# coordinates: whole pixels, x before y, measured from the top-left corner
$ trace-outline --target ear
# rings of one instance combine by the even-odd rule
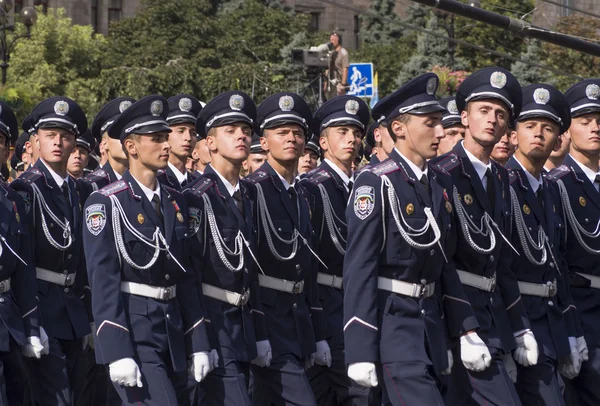
[[[217,150],[215,139],[216,138],[212,135],[210,135],[206,137],[206,143],[210,153]]]
[[[553,150],[554,152],[559,151],[562,145],[564,133],[563,135],[559,135],[556,140],[555,143]]]
[[[265,151],[269,152],[268,142],[266,136],[264,135],[260,137],[261,148]]]
[[[394,120],[391,125],[392,132],[399,138],[405,138],[405,124],[404,124],[397,120]]]
[[[512,130],[509,137],[509,142],[511,143],[514,148],[518,147],[518,144],[517,131]]]
[[[463,126],[468,127],[469,123],[468,118],[468,114],[467,110],[463,110],[461,113],[461,122]]]
[[[379,127],[378,127],[373,130],[374,138],[375,142],[380,143],[381,143],[382,139],[382,136],[381,131]]]
[[[123,143],[123,147],[129,156],[133,156],[137,155],[137,148],[135,142],[130,138],[126,138]]]
[[[561,135],[562,141],[563,139],[566,143],[567,140],[571,140],[570,130],[567,130],[566,132]]]
[[[322,135],[319,139],[319,144],[322,151],[324,152],[328,150],[328,141],[327,137],[323,136]]]

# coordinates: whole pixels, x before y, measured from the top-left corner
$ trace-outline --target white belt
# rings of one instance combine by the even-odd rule
[[[322,273],[318,273],[317,278],[317,282],[322,285],[339,289],[342,289],[343,279],[344,278],[333,275]]]
[[[202,286],[202,293],[203,295],[238,307],[245,306],[248,301],[250,296],[250,292],[248,291],[243,294],[241,294],[227,290],[203,283]]]
[[[476,288],[484,291],[491,292],[495,291],[496,283],[496,274],[494,273],[493,277],[489,278],[478,275],[472,273],[457,269],[458,276],[462,284]]]
[[[11,280],[9,277],[8,279],[1,281],[0,282],[0,293],[4,293],[9,291],[11,288]]]
[[[382,277],[378,277],[378,289],[384,290],[409,297],[418,298],[424,297],[427,298],[434,294],[435,286],[435,282],[427,284],[418,284]]]
[[[282,279],[276,278],[261,274],[259,274],[258,277],[260,286],[263,287],[280,291],[288,293],[299,294],[303,292],[304,285],[304,281],[293,282]]]
[[[55,272],[42,268],[36,267],[36,277],[41,280],[55,284],[63,286],[70,286],[74,284],[76,277],[76,273],[67,274]]]
[[[600,277],[588,274],[582,273],[577,272],[579,275],[590,280],[590,287],[594,288],[595,289],[600,289]]]
[[[552,281],[549,281],[545,284],[538,284],[526,282],[518,281],[519,290],[521,294],[526,295],[544,297],[554,297],[557,292],[557,284],[556,280]]]
[[[132,282],[121,282],[121,291],[127,293],[135,295],[140,296],[151,298],[159,300],[168,300],[176,297],[176,287],[175,285],[168,287],[157,287],[149,285]]]

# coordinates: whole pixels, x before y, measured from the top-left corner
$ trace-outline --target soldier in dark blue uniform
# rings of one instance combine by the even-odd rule
[[[330,334],[328,342],[332,355],[332,367],[316,365],[308,371],[311,383],[318,405],[369,405],[369,390],[352,381],[347,375],[344,357],[342,274],[344,257],[346,253],[346,221],[344,213],[352,187],[352,166],[363,137],[366,126],[369,120],[369,111],[365,102],[355,96],[340,96],[329,101],[315,112],[312,128],[314,134],[318,134],[323,153],[324,159],[318,168],[310,173],[301,183],[309,193],[309,200],[312,217],[312,226],[316,236],[315,250],[323,262],[318,264],[317,282],[319,286],[319,292]]]
[[[92,135],[97,143],[104,142],[106,147],[107,162],[100,168],[88,175],[82,180],[82,184],[86,193],[85,198],[94,191],[101,189],[109,184],[121,179],[122,175],[126,170],[128,166],[127,160],[121,144],[118,139],[113,139],[108,136],[108,131],[118,116],[130,106],[136,100],[128,97],[121,97],[111,101],[104,106],[95,117],[91,127]]]
[[[16,173],[14,177],[15,179],[19,177],[21,173],[25,170],[25,163],[22,156],[24,149],[25,142],[29,141],[29,135],[27,132],[23,132],[18,138],[14,144],[14,152],[10,162],[11,163],[11,167]]]
[[[200,102],[191,95],[183,94],[171,97],[168,101],[169,110],[167,121],[172,131],[169,135],[169,145],[171,146],[168,166],[157,174],[160,182],[177,190],[182,190],[187,184],[192,182],[197,176],[187,171],[186,164],[188,159],[194,150],[197,140],[196,126],[196,118],[202,109]]]
[[[73,374],[75,365],[85,343],[91,338],[90,319],[83,300],[83,288],[86,284],[85,265],[81,241],[82,214],[81,209],[80,187],[67,173],[67,163],[71,151],[74,147],[76,138],[87,129],[87,121],[84,113],[74,101],[65,97],[52,97],[38,104],[30,114],[36,133],[33,138],[40,156],[36,163],[11,185],[23,198],[27,207],[25,216],[30,223],[28,232],[32,235],[32,262],[36,270],[39,305],[41,316],[49,337],[50,354],[40,359],[27,359],[26,370],[35,401],[40,404],[70,405],[73,401]]]
[[[201,299],[195,281],[195,273],[189,262],[190,252],[186,204],[182,194],[156,181],[156,171],[167,166],[169,149],[167,138],[170,131],[166,121],[167,101],[159,95],[146,97],[136,102],[116,119],[109,130],[109,137],[120,139],[127,153],[130,169],[124,173],[122,179],[92,194],[85,204],[85,230],[83,236],[92,294],[92,307],[97,328],[95,349],[98,362],[108,366],[111,379],[124,404],[166,405],[173,404],[185,405],[189,403],[186,368],[189,357],[192,376],[198,381],[202,380],[212,367],[209,355],[210,349]]]
[[[242,165],[246,173],[246,176],[252,173],[263,165],[267,158],[267,153],[262,148],[260,141],[260,137],[257,133],[253,133],[249,156],[246,160]]]
[[[305,143],[304,154],[300,158],[298,164],[298,173],[297,178],[300,179],[306,177],[309,172],[313,170],[317,167],[318,161],[321,156],[321,152],[318,143],[318,138],[314,135],[310,135],[306,138],[309,140]]]
[[[393,141],[389,134],[388,129],[382,124],[386,118],[382,114],[381,106],[387,105],[387,98],[383,98],[375,105],[372,111],[372,116],[374,121],[368,128],[366,134],[366,140],[367,144],[372,146],[372,149],[376,151],[371,157],[370,162],[373,165],[386,160],[389,156],[389,154],[393,148]]]
[[[441,139],[438,151],[438,156],[450,152],[458,142],[464,139],[465,128],[461,121],[461,117],[457,107],[455,97],[450,97],[440,100],[440,103],[446,110],[443,115],[442,120],[442,124],[444,128],[445,137]]]
[[[575,309],[571,305],[568,276],[568,269],[561,261],[566,249],[564,244],[565,228],[561,203],[556,186],[542,177],[543,166],[551,151],[560,149],[560,135],[568,129],[571,121],[568,102],[562,93],[550,85],[542,84],[534,84],[523,88],[523,106],[517,120],[511,142],[519,147],[507,163],[510,177],[511,210],[513,214],[513,223],[511,241],[521,255],[513,257],[511,268],[518,280],[519,287],[532,329],[539,344],[540,355],[537,364],[526,367],[517,364],[516,370],[516,388],[522,403],[526,405],[542,404],[559,406],[565,404],[560,390],[557,373],[559,360],[571,358],[569,341],[576,342],[575,324],[576,320]],[[577,364],[579,355],[575,346],[574,357]]]
[[[490,154],[498,139],[504,135],[510,120],[519,114],[522,97],[520,85],[511,73],[500,68],[491,67],[475,72],[462,83],[456,96],[457,106],[466,129],[465,140],[456,145],[451,152],[433,160],[433,164],[451,174],[456,188],[452,194],[457,222],[461,229],[458,234],[458,248],[454,257],[458,274],[465,288],[465,292],[476,313],[480,328],[480,334],[492,355],[491,365],[482,372],[463,368],[459,363],[451,374],[446,402],[450,404],[471,404],[520,405],[519,398],[504,365],[503,359],[511,363],[510,352],[515,349],[515,359],[524,366],[535,365],[538,357],[538,346],[531,329],[519,291],[516,278],[510,267],[514,248],[508,244],[511,222],[508,171],[490,159]]]
[[[395,144],[389,159],[379,164],[367,166],[356,178],[346,212],[348,235],[343,269],[345,358],[350,378],[366,388],[382,383],[383,405],[444,405],[439,389],[440,374],[448,374],[453,364],[447,338],[466,340],[459,358],[470,368],[483,369],[489,363],[490,355],[475,331],[478,326],[471,306],[467,301],[452,261],[455,244],[454,204],[450,200],[453,187],[450,177],[445,173],[428,165],[427,160],[435,156],[440,138],[444,135],[441,121],[443,109],[435,97],[439,79],[433,74],[424,74],[410,81],[378,105],[378,111],[386,118],[379,123],[386,126]]]
[[[570,106],[571,122],[569,129],[565,134],[571,140],[570,153],[564,159],[563,165],[553,170],[550,174],[549,179],[556,182],[560,190],[567,227],[567,252],[566,257],[573,301],[583,328],[584,335],[577,335],[575,343],[582,362],[581,369],[576,377],[577,368],[560,369],[565,378],[567,405],[600,405],[600,388],[597,383],[600,378],[600,326],[598,322],[600,315],[600,269],[599,265],[600,245],[598,238],[598,220],[600,216],[599,169],[600,149],[600,79],[587,79],[573,86],[565,94]]]
[[[0,316],[2,322],[0,332],[0,405],[21,405],[23,401],[23,386],[20,355],[22,351],[25,356],[37,359],[48,354],[48,338],[40,325],[40,317],[38,308],[35,269],[31,256],[30,231],[28,227],[25,206],[20,196],[3,181],[0,181],[0,218],[2,224],[0,228]],[[0,102],[0,155],[17,139],[18,127],[15,115],[7,104]]]
[[[292,93],[278,93],[266,99],[258,108],[257,132],[261,135],[262,148],[268,152],[268,161],[258,170],[246,178],[251,186],[251,200],[255,202],[254,219],[258,235],[257,261],[260,265],[259,274],[260,293],[266,320],[273,358],[269,367],[252,366],[254,381],[253,402],[258,405],[316,405],[315,400],[304,368],[315,362],[321,365],[331,364],[331,355],[327,342],[328,334],[316,282],[316,258],[310,246],[312,233],[307,193],[301,185],[294,184],[298,159],[303,152],[307,134],[312,118],[309,106],[302,98]]]
[[[88,128],[85,133],[81,134],[76,140],[75,148],[73,150],[69,158],[67,169],[69,175],[76,179],[83,179],[85,169],[88,165],[90,152],[95,148],[95,141],[89,128]]]
[[[217,348],[219,362],[216,368],[201,384],[205,398],[199,399],[198,405],[251,405],[248,387],[250,375],[250,362],[262,367],[270,365],[271,350],[258,289],[258,280],[252,253],[256,245],[252,214],[253,203],[248,199],[248,186],[238,178],[242,163],[249,155],[253,125],[256,120],[256,106],[249,96],[242,92],[232,91],[221,94],[206,104],[198,118],[196,129],[201,138],[206,138],[208,147],[211,152],[211,163],[206,167],[203,175],[184,191],[188,205],[192,248],[192,263],[201,274],[197,274],[213,339],[213,348]]]

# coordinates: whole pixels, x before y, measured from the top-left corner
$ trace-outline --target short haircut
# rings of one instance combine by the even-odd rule
[[[398,121],[401,123],[406,124],[410,121],[411,115],[409,114],[401,114],[389,120],[386,119],[388,131],[394,143],[397,141],[397,137],[395,133],[392,130],[392,124],[394,121]]]

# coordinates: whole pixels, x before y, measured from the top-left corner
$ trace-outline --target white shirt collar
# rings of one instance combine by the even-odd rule
[[[114,173],[117,180],[121,180],[122,179],[122,175],[113,170]]]
[[[159,198],[160,201],[161,198],[161,194],[160,183],[157,179],[156,182],[156,186],[155,190],[150,189],[141,183],[132,175],[133,178],[138,184],[150,202],[152,202],[152,200],[155,194],[157,194]]]
[[[279,177],[282,182],[285,189],[288,190],[289,188],[294,186],[295,182],[294,181],[291,185],[276,171],[275,171]],[[295,178],[294,179],[295,181]]]
[[[407,163],[417,179],[418,180],[420,181],[423,175],[427,175],[428,169],[427,163],[425,166],[425,169],[423,170],[417,166],[410,160],[405,156],[396,148],[394,148],[394,149],[406,163]]]
[[[350,181],[350,178],[335,164],[330,160],[326,158],[323,160],[335,171],[342,180],[345,186],[347,187]]]
[[[42,158],[39,158],[39,159],[49,171],[52,177],[60,189],[61,188],[62,188],[63,183],[66,182],[68,186],[68,175],[64,178],[63,178],[52,169],[50,167]]]
[[[514,158],[519,164],[525,173],[529,183],[532,189],[533,193],[537,193],[538,189],[543,185],[542,177],[541,176],[537,179],[526,169],[516,157],[517,156],[513,156]]]
[[[492,170],[492,163],[491,158],[487,165],[480,160],[471,153],[465,148],[463,143],[463,145],[462,146],[470,161],[474,167],[480,179],[483,183],[483,179],[487,170],[493,171]]]
[[[188,180],[188,176],[187,171],[185,173],[181,173],[176,167],[169,162],[168,161],[168,165],[175,175],[180,185],[184,183],[183,182]]]
[[[225,178],[213,167],[211,166],[213,170],[224,184],[227,190],[231,197],[240,188],[239,183],[239,182],[234,186]]]
[[[595,186],[595,181],[596,175],[600,175],[600,171],[599,173],[597,173],[593,171],[589,168],[581,163],[571,156],[572,159],[577,163],[584,173],[589,179],[591,183]]]
[[[196,170],[197,173],[201,175],[203,175],[203,172],[198,170]]]

